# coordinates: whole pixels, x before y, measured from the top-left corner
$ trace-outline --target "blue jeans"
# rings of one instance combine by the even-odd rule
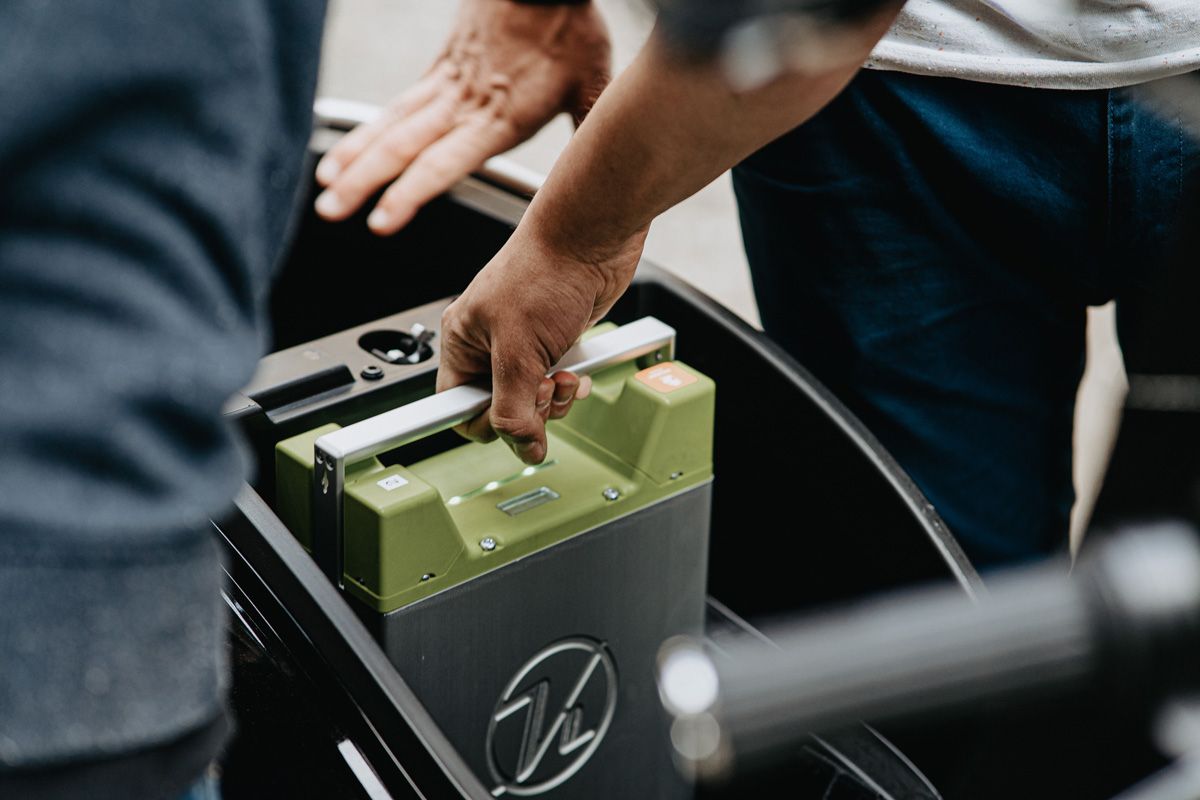
[[[814,119],[750,157],[733,173],[744,235],[765,330],[849,404],[912,476],[980,567],[1036,559],[1065,546],[1074,494],[1071,471],[1073,409],[1084,360],[1086,310],[1144,284],[1160,269],[1183,193],[1196,179],[1197,149],[1177,123],[1155,117],[1137,103],[1131,91],[1054,92],[865,70],[838,99]]]

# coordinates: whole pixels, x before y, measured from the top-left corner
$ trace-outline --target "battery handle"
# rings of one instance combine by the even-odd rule
[[[343,500],[347,468],[395,448],[443,431],[476,417],[490,405],[492,396],[489,389],[476,385],[461,385],[321,436],[314,444],[312,552],[319,566],[336,585],[343,586]],[[674,359],[675,329],[651,316],[645,318],[579,342],[568,351],[548,375],[563,371],[586,375],[608,367],[645,357],[655,362]]]

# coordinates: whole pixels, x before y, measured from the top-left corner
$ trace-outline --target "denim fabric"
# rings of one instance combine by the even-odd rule
[[[172,739],[220,715],[223,641],[218,554],[207,519],[226,510],[247,465],[219,413],[224,399],[248,379],[262,348],[264,303],[269,276],[281,248],[309,133],[323,8],[322,0],[242,0],[210,3],[5,0],[0,12],[0,771],[119,754]]]
[[[976,564],[986,567],[1032,559],[1064,547],[1073,497],[1071,466],[1073,407],[1084,360],[1086,309],[1147,282],[1160,269],[1183,190],[1195,181],[1196,148],[1176,121],[1152,115],[1127,91],[1062,92],[864,70],[841,97],[814,119],[750,157],[734,174],[744,236],[765,329],[848,404],[906,469],[945,519]]]

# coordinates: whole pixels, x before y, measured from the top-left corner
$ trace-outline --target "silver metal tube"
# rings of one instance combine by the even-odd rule
[[[845,612],[765,630],[776,646],[749,641],[723,645],[718,653],[693,642],[668,642],[660,655],[660,696],[674,719],[671,738],[686,770],[702,777],[723,775],[740,763],[783,750],[808,735],[851,726],[860,720],[879,721],[933,716],[997,698],[1028,698],[1101,679],[1148,688],[1141,702],[1154,702],[1158,693],[1190,687],[1196,680],[1192,670],[1200,644],[1200,547],[1186,526],[1160,524],[1106,542],[1069,577],[1063,562],[1021,570],[993,578],[989,594],[973,606],[957,588],[929,589],[879,599]]]

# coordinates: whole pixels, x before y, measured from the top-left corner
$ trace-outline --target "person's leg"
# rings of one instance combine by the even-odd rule
[[[1074,397],[1083,364],[1086,303],[1100,298],[1092,265],[1101,253],[1106,208],[1105,93],[1050,92],[866,71],[820,116],[754,155],[734,172],[743,230],[765,329],[848,404],[907,470],[941,514],[977,565],[987,567],[1034,558],[1065,546],[1072,501],[1071,444]]]
[[[61,784],[72,771],[123,775],[113,779],[145,790],[120,792],[120,785],[80,787],[72,796],[176,797],[215,754],[221,737],[204,735],[222,714],[224,628],[219,557],[208,519],[227,510],[246,467],[220,411],[225,399],[251,376],[263,338],[260,324],[270,271],[280,248],[309,133],[323,5],[316,0],[117,4],[94,0],[6,0],[0,11],[0,415],[0,787]],[[132,777],[111,762],[163,748],[155,773]],[[181,756],[167,745],[195,735],[197,752]],[[42,796],[33,788],[11,796]]]
[[[1108,267],[1118,291],[1118,331],[1128,371],[1140,374],[1186,375],[1200,373],[1200,325],[1195,307],[1200,293],[1200,269],[1195,268],[1200,235],[1200,129],[1187,129],[1182,120],[1195,118],[1195,111],[1182,108],[1187,102],[1200,108],[1200,87],[1190,94],[1178,83],[1168,96],[1139,87],[1113,92],[1109,107],[1109,130],[1113,208]],[[1170,397],[1150,397],[1145,402],[1170,404]],[[1171,386],[1149,386],[1151,396],[1160,387],[1169,395]],[[1148,390],[1146,386],[1133,386],[1135,394]]]
[[[1130,518],[1152,516],[1173,516],[1200,520],[1200,313],[1200,268],[1196,268],[1200,244],[1200,131],[1186,129],[1180,120],[1196,117],[1183,104],[1200,104],[1200,92],[1183,88],[1195,82],[1179,79],[1167,97],[1147,87],[1114,92],[1111,105],[1110,144],[1113,168],[1113,231],[1109,265],[1118,289],[1117,328],[1129,386],[1122,426],[1097,506],[1097,526],[1083,542],[1085,550]]]

